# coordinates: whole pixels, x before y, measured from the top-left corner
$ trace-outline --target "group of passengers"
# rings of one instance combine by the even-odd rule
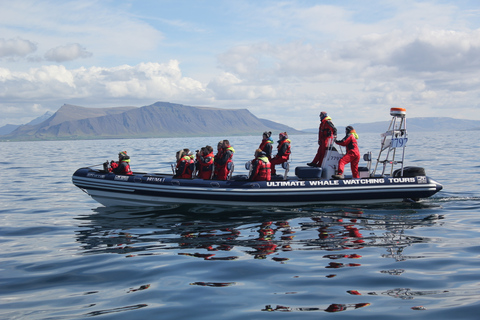
[[[232,169],[233,163],[232,159],[235,151],[228,140],[222,140],[217,145],[217,153],[214,155],[212,147],[208,145],[196,151],[195,155],[188,149],[184,149],[177,152],[176,157],[177,160],[174,178],[192,178],[195,172],[197,172],[197,177],[203,179],[227,180],[228,174]]]
[[[222,140],[217,145],[217,152],[214,156],[212,147],[208,145],[197,151],[195,155],[188,149],[178,150],[176,158],[177,160],[174,178],[192,178],[195,174],[199,178],[204,179],[227,180],[229,176],[233,171],[233,156],[235,151],[228,140]],[[280,133],[278,143],[277,154],[272,157],[273,143],[271,136],[272,132],[264,132],[262,141],[255,153],[254,158],[251,162],[251,168],[249,176],[249,180],[256,181],[269,181],[272,175],[276,175],[275,165],[288,161],[291,151],[290,141],[286,132]]]
[[[188,149],[182,149],[176,153],[175,178],[191,178],[195,176],[201,179],[227,180],[233,169],[233,156],[235,151],[228,140],[223,140],[217,143],[217,151],[215,155],[212,147],[208,145],[196,151],[195,155]],[[358,136],[353,127],[348,125],[345,129],[346,136],[341,140],[336,140],[337,132],[331,118],[323,110],[320,114],[320,121],[318,137],[318,149],[315,158],[306,165],[320,168],[328,148],[334,143],[346,147],[346,154],[339,160],[337,172],[332,178],[337,179],[342,179],[345,165],[351,162],[352,178],[359,178],[358,166],[360,158],[360,154],[357,142]],[[255,152],[255,156],[251,163],[248,179],[252,181],[270,181],[272,176],[276,175],[275,166],[288,161],[291,153],[291,142],[286,132],[280,132],[279,137],[276,156],[272,156],[273,146],[272,132],[264,132],[262,141]],[[119,153],[119,162],[112,161],[108,170],[113,173],[131,175],[132,173],[129,163],[130,159],[125,150]]]

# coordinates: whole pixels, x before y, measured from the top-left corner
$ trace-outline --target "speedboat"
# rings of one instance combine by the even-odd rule
[[[228,180],[204,180],[194,176],[190,179],[179,179],[168,173],[134,173],[130,175],[120,175],[108,172],[108,168],[98,169],[87,167],[77,169],[72,178],[72,183],[104,206],[162,206],[174,204],[202,204],[248,206],[297,206],[327,204],[352,204],[394,202],[416,202],[432,196],[441,190],[444,186],[424,174],[424,168],[404,166],[405,147],[408,141],[406,126],[406,110],[402,108],[391,108],[390,113],[392,117],[388,130],[382,134],[381,148],[374,167],[371,152],[363,155],[368,167],[359,167],[360,178],[333,179],[339,160],[342,156],[334,146],[329,147],[321,167],[299,166],[295,168],[295,176],[289,176],[289,163],[284,163],[285,174],[272,177],[272,181],[250,181],[247,175],[229,175]]]

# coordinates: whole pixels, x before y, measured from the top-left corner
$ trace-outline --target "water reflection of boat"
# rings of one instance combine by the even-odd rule
[[[401,214],[405,209],[395,210],[396,214],[392,214],[392,210],[384,214],[369,214],[360,209],[337,210],[328,212],[317,208],[300,208],[292,210],[272,208],[230,208],[229,215],[219,215],[207,210],[200,214],[198,205],[159,211],[153,209],[135,210],[115,210],[103,207],[97,208],[93,214],[76,218],[81,222],[81,227],[77,232],[77,239],[85,253],[115,253],[133,257],[141,255],[153,255],[176,252],[177,255],[213,261],[218,260],[235,260],[239,258],[239,254],[257,259],[270,259],[282,263],[290,259],[288,252],[306,250],[322,252],[322,256],[325,260],[325,267],[330,269],[360,266],[361,253],[358,249],[369,247],[384,247],[389,254],[384,255],[398,261],[415,258],[414,256],[404,257],[403,250],[407,247],[417,243],[423,243],[429,239],[405,235],[404,230],[435,225],[442,217],[435,215],[420,215],[410,212]],[[385,270],[386,273],[402,273],[398,270]]]
[[[293,206],[332,203],[372,203],[409,201],[413,202],[430,197],[442,189],[442,185],[425,175],[425,169],[417,167],[404,167],[405,148],[408,140],[406,128],[405,109],[392,108],[391,113],[393,117],[389,129],[382,135],[381,150],[373,168],[371,153],[365,155],[364,159],[369,164],[361,169],[360,178],[332,179],[341,155],[333,146],[328,149],[321,168],[299,167],[295,168],[295,176],[278,176],[270,181],[249,181],[246,175],[237,175],[226,181],[216,180],[205,180],[194,177],[190,179],[177,179],[172,174],[154,173],[135,173],[131,175],[117,175],[106,170],[99,170],[88,167],[78,169],[73,175],[72,182],[98,202],[106,206],[162,206],[166,204],[198,204],[274,206]],[[393,166],[398,164],[400,168],[395,171]]]

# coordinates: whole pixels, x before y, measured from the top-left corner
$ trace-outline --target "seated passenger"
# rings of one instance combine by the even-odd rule
[[[216,179],[221,180],[227,180],[228,175],[230,170],[233,155],[235,151],[230,145],[229,140],[224,140],[218,143],[218,152],[214,159]]]
[[[192,178],[194,166],[193,154],[192,153],[191,154],[189,149],[184,149],[177,152],[176,155],[177,162],[175,172],[174,178],[182,178],[186,179],[188,178]]]
[[[271,174],[274,175],[276,174],[275,165],[283,163],[288,161],[291,153],[291,142],[288,138],[287,132],[283,132],[279,134],[279,137],[277,149],[278,151],[276,155],[271,161]]]
[[[255,153],[255,158],[252,162],[252,168],[249,180],[254,181],[271,181],[271,165],[267,156],[265,152],[258,148]]]
[[[109,172],[112,172],[119,175],[131,175],[133,174],[130,168],[130,158],[127,154],[127,151],[123,151],[118,154],[119,159],[118,162],[116,162],[112,160],[110,164]]]
[[[269,160],[270,161],[272,157],[273,141],[273,140],[271,137],[272,132],[270,131],[268,132],[264,132],[262,141],[259,147],[259,149],[260,149],[265,152],[267,157]]]
[[[212,177],[214,158],[213,149],[211,146],[207,145],[206,147],[202,147],[200,151],[197,150],[196,161],[196,168],[198,171],[197,176],[201,179],[211,179]]]

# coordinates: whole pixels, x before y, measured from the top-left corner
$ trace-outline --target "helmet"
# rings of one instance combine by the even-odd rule
[[[327,112],[323,111],[320,113],[320,118],[323,120],[326,116],[327,118]]]

